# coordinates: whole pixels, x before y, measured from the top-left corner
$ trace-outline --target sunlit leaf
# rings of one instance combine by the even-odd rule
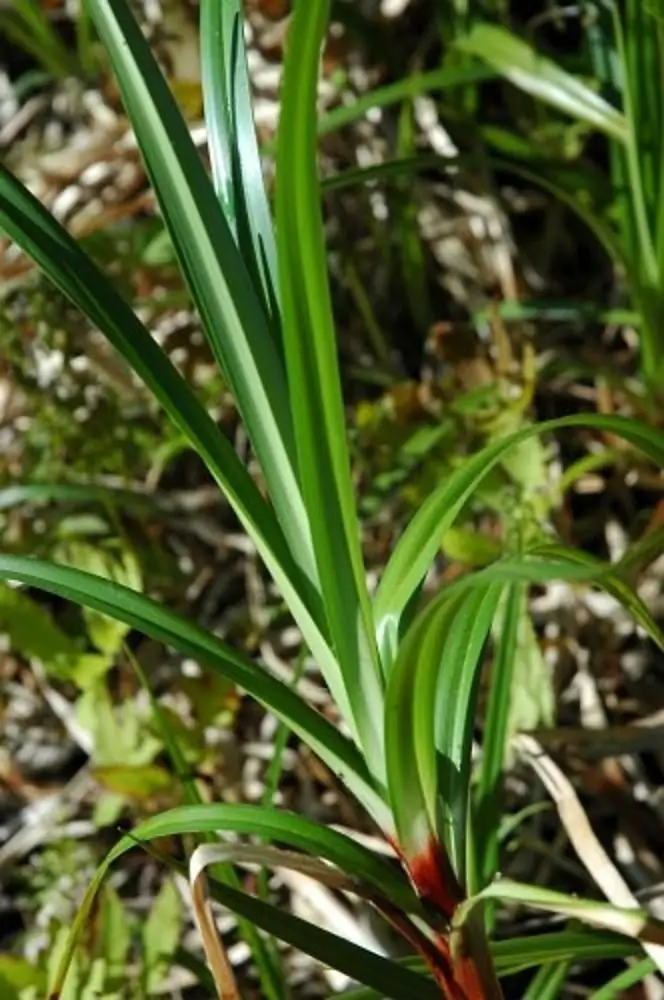
[[[566,71],[550,59],[538,53],[527,43],[503,27],[486,23],[476,23],[468,36],[456,40],[456,46],[463,51],[483,59],[496,71],[511,81],[515,86],[564,112],[601,130],[612,138],[625,142],[627,135],[627,127],[623,115],[590,86]]]

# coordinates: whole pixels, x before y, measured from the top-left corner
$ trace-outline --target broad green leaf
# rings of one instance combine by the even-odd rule
[[[623,417],[600,414],[579,414],[528,426],[486,446],[483,450],[468,459],[449,475],[429,497],[413,517],[392,553],[382,577],[374,603],[374,610],[377,632],[393,634],[407,605],[426,573],[439,548],[441,538],[485,477],[511,447],[533,435],[547,433],[569,427],[586,427],[622,437],[658,464],[664,466],[664,433],[638,421]]]
[[[561,111],[602,131],[611,138],[625,143],[627,136],[627,126],[624,116],[588,85],[563,69],[550,59],[538,53],[527,43],[501,26],[485,23],[476,23],[468,35],[457,40],[455,44],[461,50],[484,60],[495,70],[523,91],[542,100]]]
[[[276,250],[271,215],[266,193],[254,124],[243,32],[241,0],[203,0],[201,7],[201,49],[203,90],[210,156],[215,187],[227,220],[234,234],[244,261],[252,277],[255,289],[262,295],[264,311],[271,318],[280,352],[279,314],[276,300],[278,285]]]
[[[0,588],[0,630],[6,633],[13,649],[27,658],[36,658],[42,661],[47,670],[51,663],[57,672],[59,663],[62,669],[69,668],[79,653],[76,642],[57,626],[48,610],[19,589],[3,584]]]
[[[97,783],[107,790],[131,798],[141,800],[167,791],[173,787],[173,777],[165,768],[156,764],[123,764],[94,766],[90,771]]]
[[[103,767],[125,766],[142,767],[151,763],[162,748],[159,741],[152,733],[147,732],[136,703],[128,699],[121,705],[114,704],[106,683],[101,679],[88,686],[77,702],[75,708],[77,721],[91,735],[93,742],[92,759],[94,766]],[[119,793],[120,789],[111,790]]]
[[[21,997],[18,991],[18,988],[11,983],[0,973],[0,990],[2,995],[5,1000],[21,1000]]]
[[[389,815],[366,770],[366,765],[352,744],[338,730],[285,685],[265,670],[211,634],[152,600],[120,585],[71,568],[58,566],[37,559],[0,554],[0,579],[14,580],[45,590],[116,617],[153,638],[173,647],[183,654],[194,658],[240,687],[289,725],[331,767],[385,829],[389,829]]]
[[[63,681],[70,681],[84,689],[106,674],[113,664],[109,656],[82,652],[79,643],[56,625],[47,609],[20,590],[4,584],[0,586],[0,631],[6,631],[13,649],[28,659],[38,659],[48,675]]]
[[[104,885],[100,903],[98,927],[99,931],[95,949],[97,954],[104,959],[107,967],[107,973],[109,981],[123,982],[126,976],[126,968],[129,950],[131,945],[132,925],[127,912],[118,894],[109,884]]]
[[[0,985],[6,984],[15,990],[17,997],[20,991],[29,987],[34,987],[42,993],[46,986],[46,976],[43,969],[38,968],[23,957],[6,953],[0,955]]]
[[[0,165],[0,223],[11,237],[30,255],[60,290],[78,306],[104,334],[159,401],[172,420],[183,432],[218,483],[250,536],[288,604],[340,707],[344,708],[343,686],[335,682],[338,672],[335,658],[324,634],[320,597],[295,562],[276,519],[229,442],[219,431],[197,398],[129,307],[70,236],[20,183]]]
[[[384,770],[382,723],[382,684],[359,543],[359,533],[349,459],[335,335],[329,289],[316,162],[316,101],[319,61],[329,13],[329,0],[313,0],[297,4],[289,27],[277,151],[276,217],[284,325],[284,341],[297,444],[299,477],[310,523],[317,566],[332,641],[337,655],[346,695],[340,704],[350,712],[350,721],[372,772],[382,781]]]
[[[311,582],[316,582],[309,527],[295,470],[296,457],[293,422],[283,361],[276,344],[271,326],[191,136],[148,45],[125,0],[90,0],[90,12],[113,68],[159,204],[214,355],[231,388],[267,482],[279,521],[295,558]]]
[[[509,765],[511,758],[509,747],[513,736],[519,731],[536,729],[540,726],[547,727],[553,726],[555,710],[555,694],[553,688],[552,673],[544,658],[530,615],[525,605],[518,626],[517,641],[514,662],[512,684],[506,731],[506,759]],[[498,622],[497,631],[501,628]]]
[[[143,969],[145,988],[148,994],[154,993],[161,984],[171,964],[172,956],[179,941],[183,916],[181,898],[172,880],[167,878],[163,883],[143,926],[142,939],[144,964]]]
[[[513,584],[506,589],[504,604],[501,611],[492,667],[490,689],[483,734],[482,757],[477,794],[477,831],[479,843],[478,867],[484,885],[495,873],[498,866],[498,832],[501,813],[501,782],[506,753],[510,707],[513,694],[514,672],[520,623],[524,614],[525,594],[523,585]]]
[[[51,554],[55,561],[122,584],[133,590],[142,590],[142,575],[138,561],[134,553],[128,547],[116,553],[98,544],[93,544],[76,539],[62,542],[55,546]],[[113,658],[118,654],[129,627],[124,623],[92,610],[84,609],[84,616],[88,633],[95,647],[108,657]]]

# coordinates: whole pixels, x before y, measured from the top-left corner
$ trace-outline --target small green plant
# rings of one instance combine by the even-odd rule
[[[615,0],[585,0],[578,9],[588,57],[587,79],[571,73],[498,24],[476,23],[467,35],[456,40],[457,48],[483,61],[524,92],[577,120],[579,131],[574,142],[578,154],[580,136],[594,130],[604,134],[610,142],[610,184],[607,200],[601,197],[606,185],[599,174],[581,167],[571,174],[564,163],[546,163],[531,144],[512,137],[525,159],[520,166],[525,174],[560,198],[587,223],[624,278],[638,318],[642,375],[647,388],[657,397],[664,372],[664,337],[661,332],[664,315],[664,191],[661,184],[664,159],[661,88],[657,84],[664,70],[664,23],[659,5],[630,0],[621,5]],[[500,141],[507,152],[511,146],[504,135]]]
[[[518,531],[498,558],[423,602],[422,583],[450,528],[491,472],[535,438],[561,428],[587,426],[624,439],[659,465],[664,465],[664,435],[632,419],[601,415],[571,416],[537,425],[510,426],[451,470],[419,506],[388,560],[375,595],[367,588],[350,466],[327,270],[316,161],[318,63],[329,17],[329,0],[298,0],[289,31],[276,159],[276,240],[254,133],[239,0],[202,0],[203,82],[212,169],[211,181],[126,0],[89,0],[89,11],[119,83],[175,252],[222,376],[232,391],[262,473],[262,490],[154,338],[87,255],[15,178],[0,167],[0,224],[123,356],[205,463],[273,576],[336,702],[341,722],[336,727],[260,664],[161,604],[117,581],[34,557],[0,555],[0,578],[43,589],[119,620],[194,659],[247,692],[312,748],[359,802],[393,848],[397,865],[306,817],[264,806],[201,803],[166,725],[162,735],[182,782],[187,804],[147,819],[113,848],[89,888],[50,985],[52,999],[61,995],[83,929],[111,864],[129,850],[170,835],[205,841],[192,853],[191,881],[205,947],[220,995],[235,996],[201,891],[201,871],[210,864],[211,893],[240,916],[268,999],[278,1000],[284,993],[270,949],[257,928],[303,949],[367,986],[359,995],[472,1000],[501,997],[500,974],[549,962],[560,964],[587,954],[639,954],[639,942],[662,941],[663,927],[641,910],[620,908],[502,879],[498,874],[501,776],[504,768],[512,671],[528,583],[562,577],[602,585],[624,603],[660,646],[664,639],[636,594],[593,557]],[[401,935],[416,957],[405,963],[374,955],[244,892],[231,863],[244,861],[290,866],[366,899]],[[489,942],[485,916],[503,899],[581,920],[615,934],[569,931],[500,943]],[[471,746],[483,653],[492,630],[497,631],[481,765],[473,787]],[[256,839],[259,845],[222,839],[227,832]]]

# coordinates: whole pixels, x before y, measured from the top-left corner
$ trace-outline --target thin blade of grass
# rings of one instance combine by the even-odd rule
[[[322,136],[338,130],[359,120],[372,110],[387,107],[421,95],[484,82],[496,76],[496,71],[481,63],[469,61],[461,64],[445,65],[427,72],[411,74],[393,83],[379,87],[359,96],[350,104],[335,108],[322,116],[318,123],[318,134]]]
[[[93,504],[146,511],[158,509],[159,503],[155,495],[113,487],[99,486],[95,484],[57,483],[17,483],[0,489],[0,511],[8,510],[23,504],[48,504],[52,503]]]
[[[587,1000],[617,1000],[626,996],[627,991],[644,980],[647,976],[656,971],[657,966],[649,957],[633,964],[606,983],[598,990],[592,992]]]
[[[36,0],[13,0],[10,11],[0,13],[0,23],[8,38],[34,57],[50,73],[57,79],[76,74],[76,62],[53,27],[46,12]]]
[[[546,966],[539,969],[535,974],[523,995],[522,1000],[556,1000],[565,984],[571,964],[569,961],[564,961],[550,966]]]
[[[185,277],[194,298],[212,352],[232,390],[266,480],[282,528],[295,558],[313,584],[316,580],[308,521],[295,471],[296,460],[292,418],[283,361],[275,343],[272,329],[239,251],[187,127],[126,0],[89,0],[90,10],[115,74],[167,227]]]
[[[384,773],[382,722],[382,684],[359,543],[359,533],[346,436],[345,421],[328,280],[316,160],[316,99],[320,52],[327,25],[329,6],[327,0],[297,2],[288,36],[277,152],[276,218],[284,321],[284,340],[297,443],[300,480],[309,517],[321,589],[351,715],[351,724],[373,772],[382,780]]]
[[[290,725],[340,777],[379,822],[389,826],[386,810],[368,775],[365,763],[350,741],[287,686],[258,665],[203,629],[149,598],[121,585],[69,567],[58,566],[40,559],[0,554],[0,578],[36,587],[109,615],[176,649],[185,655],[194,657],[210,669],[229,679]]]
[[[601,961],[616,958],[632,957],[639,954],[641,949],[636,943],[611,933],[600,931],[576,929],[535,935],[491,942],[491,947],[494,963],[501,974],[512,974],[541,965],[572,959],[576,961]]]

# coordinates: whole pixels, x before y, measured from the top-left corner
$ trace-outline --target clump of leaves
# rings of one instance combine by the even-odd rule
[[[0,171],[0,222],[115,346],[205,462],[272,575],[330,689],[343,723],[338,728],[260,664],[171,610],[124,585],[60,564],[14,555],[0,556],[0,577],[42,588],[114,617],[191,657],[244,689],[312,748],[356,798],[394,849],[399,866],[308,818],[268,807],[195,802],[195,787],[182,775],[189,804],[151,818],[115,846],[92,882],[51,985],[59,993],[109,865],[137,844],[168,836],[238,834],[259,844],[227,839],[201,844],[192,855],[190,874],[199,924],[220,995],[229,994],[228,971],[201,888],[202,870],[210,865],[212,895],[241,916],[269,1000],[284,993],[258,926],[344,971],[382,996],[472,1000],[501,997],[499,948],[489,946],[482,906],[503,898],[584,921],[640,941],[661,941],[662,926],[646,914],[510,882],[497,876],[500,797],[513,664],[527,583],[558,577],[592,581],[614,592],[660,645],[663,637],[638,598],[591,557],[557,545],[526,542],[421,604],[421,586],[444,537],[485,478],[524,443],[564,427],[584,426],[622,437],[658,464],[664,464],[664,435],[634,420],[604,415],[576,415],[537,425],[508,426],[476,454],[470,454],[431,490],[396,543],[373,596],[367,588],[349,459],[326,264],[315,150],[318,61],[330,14],[327,0],[298,0],[289,32],[277,153],[276,240],[253,131],[239,0],[202,3],[203,78],[213,171],[211,184],[185,125],[125,0],[89,0],[89,9],[115,72],[174,247],[217,363],[236,400],[265,484],[261,492],[234,449],[150,334],[85,253],[12,176]],[[415,967],[372,954],[242,891],[231,860],[295,868],[369,901],[420,958]],[[497,620],[493,673],[476,794],[472,791],[471,744],[484,647]],[[536,937],[513,944],[510,968],[540,963]],[[560,931],[557,956],[578,958],[583,948]]]

